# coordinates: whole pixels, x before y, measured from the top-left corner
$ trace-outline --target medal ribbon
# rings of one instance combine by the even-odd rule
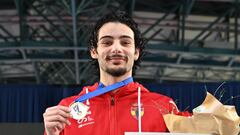
[[[108,86],[102,88],[100,87],[94,91],[92,92],[90,92],[80,97],[76,100],[74,101],[77,102],[84,102],[84,101],[93,97],[96,97],[97,96],[111,91],[117,89],[130,83],[133,82],[133,78],[131,77],[128,78],[120,82],[118,82]]]

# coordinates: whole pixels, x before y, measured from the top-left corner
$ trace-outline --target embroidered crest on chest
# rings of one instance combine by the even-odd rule
[[[131,107],[130,111],[132,116],[137,119],[138,119],[138,115],[140,114],[142,118],[144,114],[144,108],[142,102],[141,105],[141,110],[140,108],[141,112],[139,114],[138,109],[138,104],[137,103],[133,103],[131,106]]]

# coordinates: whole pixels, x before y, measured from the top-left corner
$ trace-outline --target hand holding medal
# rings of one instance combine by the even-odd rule
[[[58,135],[64,128],[66,124],[69,125],[72,123],[67,119],[72,117],[72,115],[70,113],[71,110],[67,107],[66,106],[62,106],[58,105],[59,106],[55,106],[47,108],[44,114],[43,113],[44,120],[44,124],[46,131],[47,135]]]

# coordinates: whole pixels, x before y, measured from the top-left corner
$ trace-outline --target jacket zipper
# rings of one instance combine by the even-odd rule
[[[114,96],[111,96],[111,105],[112,107],[115,103],[115,101]]]
[[[116,113],[115,108],[116,110],[115,106],[116,108],[115,102],[115,98],[112,94],[111,96],[110,99],[110,119],[111,117],[110,124],[110,135],[116,135],[115,131],[116,133]]]

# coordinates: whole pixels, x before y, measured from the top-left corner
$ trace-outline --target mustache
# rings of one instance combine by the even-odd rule
[[[116,58],[123,59],[127,59],[127,56],[118,54],[112,54],[114,55],[110,55],[106,56],[106,59],[109,60]]]

